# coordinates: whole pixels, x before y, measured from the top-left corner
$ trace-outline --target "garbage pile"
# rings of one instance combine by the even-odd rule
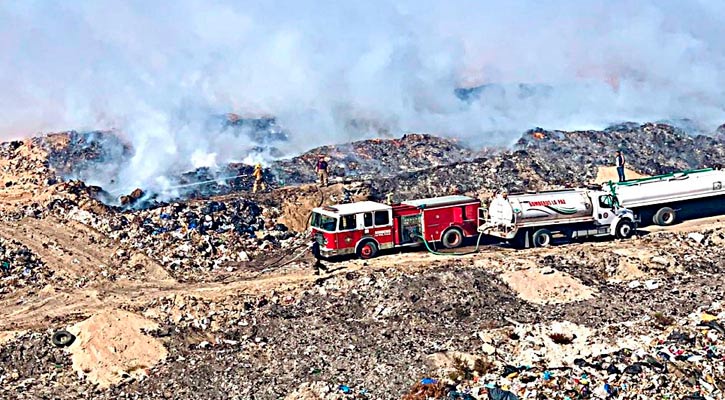
[[[397,139],[374,139],[317,148],[299,156],[272,162],[264,171],[265,182],[270,189],[288,185],[313,182],[317,179],[315,167],[319,154],[328,157],[330,180],[372,180],[374,196],[382,200],[390,192],[402,199],[458,192],[472,194],[506,188],[511,191],[544,189],[556,187],[579,186],[593,183],[599,166],[613,166],[613,152],[621,148],[630,167],[643,174],[657,174],[686,169],[707,167],[725,163],[725,142],[722,135],[706,136],[691,136],[669,125],[625,123],[600,131],[549,131],[539,128],[525,132],[510,151],[491,149],[471,150],[455,140],[420,134],[409,134]],[[85,179],[93,175],[111,176],[131,154],[129,148],[112,133],[96,132],[69,132],[44,138],[40,143],[49,150],[48,165],[65,179]],[[174,184],[162,198],[196,198],[250,191],[253,184],[253,165],[233,163],[217,168],[202,168],[168,177]],[[247,135],[260,143],[261,148],[248,151],[272,156],[274,144],[286,140],[286,133],[276,126],[274,119],[246,119],[227,116],[221,129],[231,129],[234,135]],[[146,200],[153,204],[155,193],[149,193]],[[103,199],[106,203],[117,204],[119,199]]]
[[[714,137],[701,135],[691,136],[685,132],[670,125],[650,123],[643,124],[627,123],[613,126],[602,131],[581,131],[567,132],[538,129],[527,131],[516,144],[514,149],[523,150],[542,160],[541,176],[550,177],[550,183],[559,185],[571,182],[583,183],[592,181],[597,173],[597,166],[606,166],[613,165],[614,151],[622,150],[629,167],[648,175],[655,175],[690,169],[709,167],[725,162],[725,141]]]
[[[365,179],[382,176],[389,177],[408,172],[450,164],[473,158],[477,154],[455,140],[422,134],[407,134],[398,139],[372,139],[345,144],[319,147],[297,157],[276,162],[273,169],[279,180],[285,184],[294,184],[312,182],[316,180],[315,166],[320,154],[328,157],[331,177],[350,177]]]
[[[725,139],[725,124],[721,124],[717,129],[715,133],[715,137],[720,140],[721,140]]]
[[[36,139],[37,144],[47,153],[46,167],[52,168],[60,179],[102,182],[112,182],[117,179],[117,174],[130,160],[133,155],[133,149],[114,131],[69,131],[52,134]],[[251,190],[253,182],[252,172],[254,167],[241,163],[232,163],[218,168],[201,168],[191,171],[182,171],[176,176],[167,177],[173,184],[169,193],[162,193],[164,198],[197,198]],[[210,118],[208,129],[218,131],[220,135],[230,135],[234,137],[248,137],[253,147],[240,149],[240,158],[253,154],[263,158],[278,157],[282,156],[275,146],[287,140],[287,133],[278,126],[275,119],[270,117],[252,118],[244,118],[234,114]],[[269,188],[276,187],[276,180],[269,170],[265,170],[265,178]],[[105,203],[118,204],[119,198],[102,198]],[[153,194],[149,194],[147,201],[153,202]]]
[[[193,171],[184,173],[179,176],[173,190],[178,192],[175,197],[180,198],[196,199],[214,196],[225,195],[237,192],[248,192],[252,190],[254,182],[253,172],[255,168],[250,165],[239,163],[232,163],[220,168],[213,170],[206,168],[200,168]],[[271,168],[263,168],[263,177],[268,191],[280,187],[276,177],[273,174]]]
[[[276,147],[281,143],[288,141],[289,137],[289,133],[278,124],[276,118],[270,116],[252,117],[245,117],[234,113],[230,113],[216,118],[216,122],[220,124],[221,128],[221,133],[230,133],[235,136],[244,136],[249,138],[250,142],[256,145],[252,150],[253,153],[266,153],[273,157],[281,157],[282,155]]]
[[[40,186],[55,183],[57,177],[46,160],[39,154],[38,147],[40,140],[36,138],[23,141],[15,141],[5,142],[0,144],[0,172],[3,178],[0,184],[5,190],[24,185]]]
[[[60,348],[49,345],[51,332],[28,332],[20,335],[17,340],[5,343],[0,348],[0,359],[5,368],[0,368],[0,393],[3,398],[22,399],[59,398],[59,394],[54,394],[53,386],[62,386],[68,398],[84,398],[83,391],[70,389],[77,384],[78,377],[71,369],[71,358]],[[35,388],[38,382],[44,382],[37,392],[28,393],[28,388]]]
[[[437,399],[482,399],[505,400],[532,399],[581,399],[590,398],[715,400],[725,397],[725,310],[719,301],[692,313],[687,319],[676,321],[660,315],[638,322],[643,325],[659,323],[667,326],[661,333],[651,338],[646,330],[639,331],[639,344],[632,340],[638,327],[631,324],[619,331],[615,327],[611,333],[617,335],[629,329],[629,335],[621,339],[611,337],[625,346],[595,354],[580,355],[576,352],[595,353],[575,346],[576,336],[569,333],[557,333],[542,337],[529,326],[520,326],[501,330],[495,334],[486,334],[486,343],[483,347],[487,354],[471,358],[458,357],[445,369],[447,373],[437,379],[429,379],[414,386],[405,398],[414,399],[417,392],[438,388],[443,395],[431,397]],[[564,354],[557,362],[539,359],[558,349]]]
[[[123,142],[117,133],[110,131],[88,131],[84,132],[68,131],[48,135],[40,139],[40,145],[47,153],[47,163],[56,173],[61,178],[67,180],[81,180],[86,181],[92,178],[102,177],[106,179],[113,179],[117,171],[129,160],[133,153],[129,144]]]
[[[510,191],[535,190],[564,187],[581,187],[594,183],[599,166],[613,166],[614,152],[621,148],[629,166],[644,174],[661,174],[679,170],[709,167],[725,164],[725,141],[721,138],[706,136],[691,136],[671,126],[663,124],[639,124],[630,123],[613,126],[603,131],[548,131],[538,128],[524,133],[512,150],[493,153],[469,161],[455,162],[414,172],[402,173],[396,176],[376,179],[373,185],[376,196],[383,198],[385,194],[393,192],[403,198],[411,198],[458,192],[473,194],[505,188]]]
[[[11,293],[17,289],[30,287],[38,289],[51,282],[53,275],[53,271],[47,267],[37,255],[21,243],[14,240],[7,240],[0,237],[0,296]]]
[[[501,188],[505,188],[510,191],[537,190],[550,187],[547,180],[540,175],[542,161],[524,151],[514,152],[495,155],[470,161],[455,163],[415,172],[401,174],[391,178],[383,178],[374,180],[372,184],[373,192],[376,197],[384,198],[386,194],[391,193],[402,199],[467,193],[475,196],[482,193],[490,193]]]
[[[308,243],[298,234],[292,232],[283,224],[275,222],[280,213],[273,207],[263,208],[252,200],[241,198],[223,200],[194,201],[162,205],[152,209],[136,210],[99,214],[71,205],[67,208],[57,202],[55,214],[90,226],[117,240],[124,246],[118,255],[122,258],[129,251],[140,251],[157,260],[173,275],[181,281],[193,281],[201,279],[211,272],[230,272],[260,255],[279,250],[293,250]]]

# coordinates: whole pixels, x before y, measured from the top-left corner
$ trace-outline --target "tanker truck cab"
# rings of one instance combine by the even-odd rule
[[[313,252],[316,256],[327,258],[336,256],[357,254],[360,258],[371,258],[377,255],[379,250],[394,247],[392,229],[392,207],[385,204],[369,201],[315,208],[312,213],[310,224],[314,240],[313,245]]]
[[[577,239],[595,236],[613,236],[621,238],[628,238],[635,232],[634,217],[630,210],[619,207],[611,194],[603,191],[592,191],[585,189],[569,189],[543,192],[516,194],[505,196],[500,195],[493,199],[488,210],[482,210],[483,219],[479,222],[479,232],[511,241],[518,247],[541,247],[550,245],[555,236],[562,236],[568,239]]]
[[[589,193],[592,197],[592,203],[595,205],[594,210],[595,225],[597,225],[596,232],[592,231],[583,232],[577,231],[572,231],[572,238],[592,236],[613,236],[617,238],[628,238],[634,234],[636,230],[634,213],[630,210],[619,206],[615,197],[609,193],[601,191],[593,191]],[[597,201],[594,201],[595,197]]]

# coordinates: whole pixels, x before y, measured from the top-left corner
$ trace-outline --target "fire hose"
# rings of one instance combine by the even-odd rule
[[[435,255],[456,256],[462,256],[476,253],[479,251],[481,239],[483,235],[483,232],[480,232],[477,239],[475,249],[469,252],[461,253],[456,253],[440,252],[435,250],[430,247],[430,243],[421,236],[417,234],[411,235],[414,239],[420,239],[428,251],[430,253]]]
[[[280,268],[290,264],[294,262],[304,255],[308,251],[312,244],[303,244],[294,247],[288,250],[287,253],[275,261],[268,264],[265,264],[263,269],[253,276],[257,277],[276,268]],[[290,255],[299,249],[299,251],[294,257],[288,260],[284,261],[283,260]]]
[[[243,177],[250,176],[247,174],[241,174],[237,175],[224,177],[218,177],[214,179],[192,182],[190,183],[173,185],[164,187],[160,192],[163,193],[168,193],[169,190],[184,188],[198,186],[207,184],[212,183],[222,182]],[[127,190],[123,189],[116,189],[118,190],[108,191],[112,194],[118,194],[123,193]]]
[[[301,257],[306,254],[307,250],[311,247],[312,247],[312,244],[305,244],[307,245],[302,245],[297,247],[297,248],[301,248],[301,251],[291,259],[286,261],[283,263],[274,266],[278,268],[281,267],[285,266],[297,260]]]

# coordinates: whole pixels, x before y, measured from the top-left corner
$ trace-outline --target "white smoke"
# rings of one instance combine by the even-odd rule
[[[209,116],[227,113],[271,115],[292,134],[285,150],[291,155],[315,146],[384,134],[398,135],[412,131],[450,135],[478,143],[507,144],[523,130],[536,126],[554,129],[601,128],[614,122],[689,119],[711,131],[725,120],[725,4],[722,0],[679,1],[657,0],[607,1],[454,1],[271,1],[267,2],[186,0],[173,2],[125,1],[40,1],[0,2],[0,136],[5,139],[64,129],[114,129],[124,133],[136,152],[117,180],[125,187],[163,185],[169,172],[248,159],[255,142],[211,129],[206,125]],[[454,88],[490,85],[466,102],[455,96]]]

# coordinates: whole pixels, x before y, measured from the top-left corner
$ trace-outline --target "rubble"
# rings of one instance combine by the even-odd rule
[[[23,288],[29,288],[40,289],[52,282],[54,272],[49,268],[45,264],[37,255],[21,243],[15,240],[7,240],[0,237],[0,283],[0,297],[4,296],[16,290]]]
[[[391,177],[401,174],[459,162],[473,158],[478,153],[469,149],[456,140],[421,134],[407,134],[398,139],[373,139],[346,144],[320,147],[312,150],[300,156],[276,162],[273,169],[279,180],[286,185],[313,182],[317,179],[314,167],[320,154],[329,158],[331,181],[340,178],[370,179],[374,177]]]
[[[266,254],[273,250],[290,250],[305,244],[301,236],[288,230],[284,225],[274,221],[280,214],[273,208],[262,208],[254,201],[238,197],[233,199],[174,203],[144,210],[128,210],[122,213],[96,214],[74,207],[67,209],[61,207],[56,211],[66,218],[91,226],[122,244],[126,250],[119,253],[119,259],[128,258],[130,251],[139,251],[158,260],[175,277],[183,282],[203,279],[208,273],[222,271],[226,268],[238,266],[261,254]]]
[[[682,170],[716,166],[725,163],[725,142],[721,138],[701,135],[693,137],[671,126],[663,124],[640,124],[628,123],[610,127],[603,131],[547,131],[539,128],[528,131],[517,141],[512,150],[491,153],[486,156],[412,172],[403,173],[393,178],[385,177],[374,181],[374,196],[384,198],[387,193],[394,193],[402,198],[415,198],[447,193],[457,190],[464,193],[487,196],[492,192],[503,188],[511,192],[554,188],[587,186],[595,183],[600,167],[613,165],[613,154],[618,148],[623,151],[629,167],[642,174],[653,175]]]
[[[679,398],[719,399],[725,395],[725,330],[719,321],[725,319],[722,303],[717,302],[697,310],[653,337],[644,321],[611,327],[597,334],[569,324],[562,328],[569,332],[575,332],[573,342],[557,344],[539,331],[540,326],[522,325],[485,333],[484,340],[495,345],[497,358],[486,355],[474,358],[474,362],[462,361],[455,365],[446,366],[442,371],[449,371],[448,376],[441,379],[449,384],[449,392],[437,398],[451,398],[450,393],[465,394],[476,400],[495,398],[494,393],[509,392],[509,398],[589,398]],[[485,365],[485,369],[476,366]]]
[[[138,188],[134,190],[128,195],[125,195],[120,197],[120,204],[123,206],[132,206],[144,196],[144,192],[142,189]]]

